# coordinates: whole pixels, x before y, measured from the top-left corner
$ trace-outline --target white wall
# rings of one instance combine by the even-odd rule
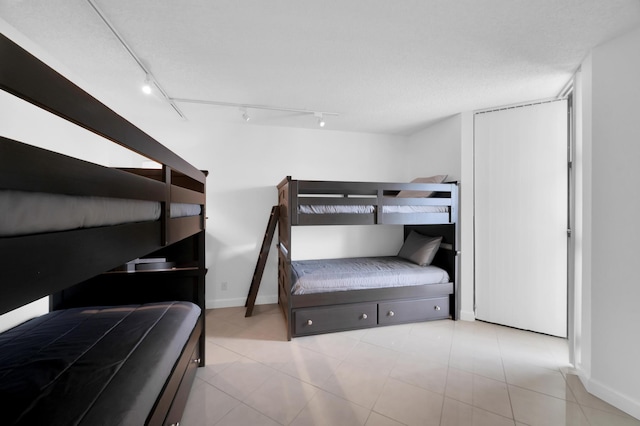
[[[591,176],[583,181],[584,191],[591,194],[591,226],[586,222],[585,234],[591,233],[590,247],[583,248],[583,284],[590,274],[590,282],[583,286],[583,314],[591,315],[584,320],[591,330],[583,330],[590,333],[589,346],[582,346],[583,362],[582,378],[589,391],[640,419],[640,370],[636,367],[640,354],[640,341],[637,337],[637,327],[640,322],[640,310],[637,305],[640,298],[636,263],[640,253],[637,242],[640,238],[640,228],[637,224],[637,213],[640,208],[640,197],[635,189],[640,183],[640,169],[637,164],[640,154],[640,126],[638,101],[640,94],[640,27],[634,31],[594,49],[591,58],[583,63],[583,79],[591,78],[591,83],[585,81],[583,121],[583,142],[592,149],[591,165],[585,165],[584,173]],[[588,121],[590,108],[592,122]]]
[[[475,319],[473,303],[474,298],[473,281],[473,168],[473,113],[465,112],[447,118],[435,123],[427,128],[410,136],[407,149],[408,163],[407,167],[410,177],[428,176],[438,174],[448,174],[448,180],[455,180],[459,182],[460,200],[460,221],[459,226],[460,238],[459,273],[460,319],[471,321]]]
[[[28,304],[24,305],[5,314],[0,316],[0,332],[7,330],[30,319],[34,318],[48,312],[49,310],[49,297],[44,297]]]
[[[408,171],[411,178],[430,176],[440,174],[447,174],[450,181],[460,180],[461,172],[461,115],[458,114],[439,121],[409,137],[408,148]]]
[[[0,91],[0,135],[7,138],[16,140],[42,148],[68,155],[87,161],[104,165],[117,165],[123,167],[139,167],[145,159],[141,156],[131,152],[122,147],[24,101],[4,91]],[[39,123],[36,125],[24,123]]]

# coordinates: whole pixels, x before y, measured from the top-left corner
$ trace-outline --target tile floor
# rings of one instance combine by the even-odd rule
[[[381,426],[385,425],[513,425],[586,425],[595,426],[640,425],[639,421],[587,393],[568,365],[566,340],[484,323],[446,320],[304,337],[287,342],[283,316],[276,305],[257,305],[251,318],[244,318],[244,307],[209,310],[206,317],[207,337],[206,367],[199,369],[191,391],[181,426],[206,425],[234,426],[281,425]]]

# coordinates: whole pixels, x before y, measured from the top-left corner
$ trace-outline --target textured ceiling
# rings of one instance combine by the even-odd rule
[[[640,25],[640,0],[313,0],[188,0],[178,1],[126,0],[93,0],[171,97],[200,99],[243,104],[257,104],[340,113],[339,117],[327,117],[327,129],[376,133],[409,134],[434,121],[459,112],[552,97],[558,94],[592,47]],[[181,120],[168,104],[156,97],[144,97],[139,88],[145,75],[85,0],[0,0],[0,17],[58,61],[99,98],[134,122],[149,114],[160,120]],[[189,121],[242,122],[238,108],[178,103]],[[314,117],[297,113],[250,110],[250,125],[277,125],[315,128]]]

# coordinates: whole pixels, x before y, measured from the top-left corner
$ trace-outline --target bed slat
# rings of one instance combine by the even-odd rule
[[[0,136],[0,189],[6,189],[67,194],[68,195],[85,195],[163,201],[165,200],[164,183],[119,170],[105,167],[5,138]]]
[[[132,259],[152,252],[160,248],[160,221],[138,223],[19,237],[0,238],[0,269],[2,273],[2,298],[0,298],[0,314],[22,305],[90,278],[100,272],[112,269]],[[101,253],[110,253],[106,258]]]

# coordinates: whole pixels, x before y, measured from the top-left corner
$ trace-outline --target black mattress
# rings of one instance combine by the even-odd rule
[[[0,334],[0,396],[3,424],[30,425],[143,425],[183,349],[200,316],[200,308],[190,302],[166,302],[132,306],[78,308],[56,311],[31,320]]]

